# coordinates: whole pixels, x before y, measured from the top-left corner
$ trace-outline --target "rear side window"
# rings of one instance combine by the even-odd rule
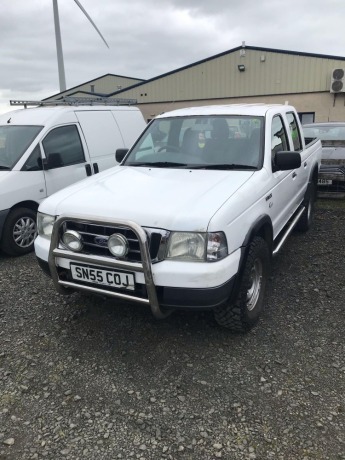
[[[66,166],[78,163],[84,162],[85,160],[84,152],[77,128],[74,124],[53,129],[45,138],[42,142],[46,157],[52,154],[59,155],[60,162],[60,166]]]
[[[297,122],[294,113],[290,112],[288,113],[287,114],[287,118],[289,125],[291,135],[293,142],[293,146],[295,151],[300,151],[302,148],[302,144],[301,137]]]

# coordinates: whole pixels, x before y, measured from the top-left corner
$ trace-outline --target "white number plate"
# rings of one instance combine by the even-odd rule
[[[95,284],[108,286],[122,289],[131,290],[135,290],[134,283],[134,275],[130,273],[104,269],[82,265],[70,264],[71,273],[74,280],[78,280]]]
[[[332,184],[332,180],[324,179],[318,179],[318,184],[321,185],[328,185]]]

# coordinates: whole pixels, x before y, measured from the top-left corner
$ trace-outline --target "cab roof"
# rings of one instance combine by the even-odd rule
[[[281,104],[232,104],[228,105],[220,105],[184,108],[168,112],[158,116],[155,118],[195,116],[209,116],[220,115],[225,116],[229,115],[260,116],[265,116],[269,110],[273,110],[277,112],[285,112],[295,110],[292,106]]]

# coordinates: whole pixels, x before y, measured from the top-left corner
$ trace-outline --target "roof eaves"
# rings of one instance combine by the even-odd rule
[[[65,90],[65,91],[57,93],[53,95],[46,98],[42,99],[44,101],[48,99],[55,98],[58,96],[61,97],[59,98],[63,97],[64,93],[69,92],[75,89],[76,90],[81,86],[95,82],[103,78],[108,76],[124,78],[131,80],[142,80],[143,84],[146,80],[137,78],[124,76],[115,74],[107,73],[91,80],[84,82],[71,88]],[[97,93],[93,93],[91,94],[95,94]],[[128,88],[130,87],[125,87]]]
[[[203,59],[190,64],[168,72],[144,81],[122,89],[112,93],[108,96],[113,96],[132,89],[139,87],[143,85],[174,74],[204,63],[211,61],[243,49],[265,52],[270,52],[280,54],[286,54],[320,58],[326,59],[341,60],[345,61],[345,57],[328,55],[311,53],[297,51],[293,51],[270,48],[251,46],[238,46],[238,47],[231,49]]]

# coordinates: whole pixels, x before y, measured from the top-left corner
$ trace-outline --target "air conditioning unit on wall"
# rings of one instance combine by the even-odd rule
[[[333,69],[331,76],[331,81],[330,92],[333,93],[338,93],[345,92],[345,73],[344,69],[340,68],[336,68],[338,69]]]

